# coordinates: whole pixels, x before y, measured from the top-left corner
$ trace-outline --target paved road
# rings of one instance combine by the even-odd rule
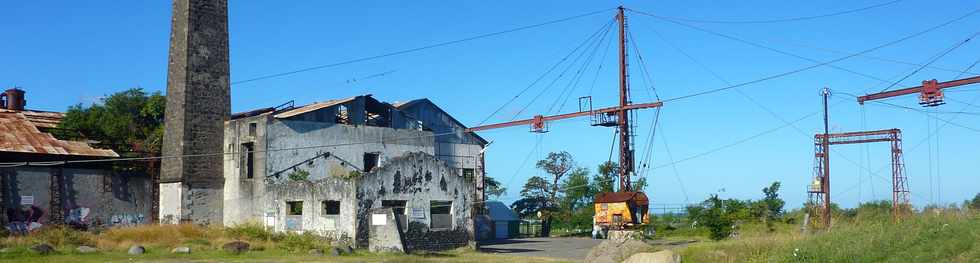
[[[545,257],[557,258],[578,261],[583,261],[591,249],[604,240],[595,240],[587,238],[523,238],[521,239],[514,239],[485,241],[480,243],[480,250],[489,253],[495,253],[508,254],[522,256]]]

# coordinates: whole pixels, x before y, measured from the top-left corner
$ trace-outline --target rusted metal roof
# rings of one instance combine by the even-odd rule
[[[43,154],[101,157],[118,157],[118,154],[111,150],[94,148],[84,142],[68,141],[59,140],[50,134],[40,131],[37,127],[56,127],[61,118],[54,122],[53,116],[60,116],[60,113],[38,112],[25,111],[21,112],[15,111],[1,111],[0,116],[0,152],[11,152]]]
[[[648,205],[649,201],[648,197],[642,192],[611,192],[607,193],[602,193],[598,194],[595,198],[595,203],[617,203],[626,202],[631,200],[635,201],[637,205]]]
[[[292,117],[306,113],[333,106],[353,101],[358,97],[351,97],[344,99],[330,100],[322,102],[315,103],[303,106],[277,114],[274,117],[278,119],[284,118],[288,118]]]
[[[31,110],[19,111],[4,109],[0,109],[0,113],[22,113],[27,119],[29,121],[37,127],[40,128],[56,128],[63,118],[65,114],[58,112],[51,112],[37,111]]]

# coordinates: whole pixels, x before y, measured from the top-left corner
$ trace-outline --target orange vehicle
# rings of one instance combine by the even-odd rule
[[[625,229],[644,224],[648,224],[650,219],[648,214],[649,208],[649,198],[642,192],[611,192],[598,194],[595,199],[595,224],[607,229]]]

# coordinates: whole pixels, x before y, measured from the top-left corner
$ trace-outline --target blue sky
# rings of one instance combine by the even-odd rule
[[[783,182],[781,194],[793,208],[805,201],[805,186],[813,174],[813,134],[823,126],[818,115],[719,151],[711,150],[786,124],[778,119],[795,120],[820,110],[819,88],[828,87],[835,91],[830,123],[834,131],[899,128],[903,130],[907,170],[915,206],[936,202],[959,202],[980,192],[977,115],[940,113],[933,115],[975,130],[947,124],[935,137],[928,131],[944,124],[920,112],[877,105],[860,106],[844,93],[858,94],[884,89],[889,83],[825,66],[739,88],[744,96],[733,90],[668,102],[663,108],[652,157],[647,193],[659,204],[694,202],[714,193],[733,198],[759,198],[763,187],[776,180]],[[234,81],[428,45],[624,5],[629,8],[674,17],[723,20],[773,19],[817,15],[872,5],[883,1],[691,1],[410,1],[291,1],[287,4],[253,1],[230,2],[231,69]],[[19,86],[28,91],[28,108],[61,111],[77,103],[92,103],[103,95],[138,86],[151,91],[165,90],[170,14],[170,1],[4,1],[0,36],[0,85]],[[427,97],[469,126],[479,123],[613,17],[611,11],[537,28],[422,51],[232,86],[233,111],[274,106],[291,99],[303,103],[367,93],[390,102]],[[634,13],[629,16],[630,28],[660,98],[673,98],[728,85],[704,69],[708,68],[730,83],[750,81],[814,63]],[[912,34],[979,8],[976,2],[961,0],[907,0],[862,12],[802,21],[754,24],[691,23],[701,27],[823,62],[843,56],[826,50],[857,52]],[[551,123],[551,132],[543,135],[528,133],[526,126],[480,133],[494,142],[487,156],[488,174],[508,184],[509,191],[502,201],[517,200],[520,187],[529,176],[541,174],[532,164],[550,151],[570,151],[580,165],[591,169],[609,157],[612,129],[588,126],[588,118]],[[831,159],[833,199],[847,208],[872,199],[891,199],[888,144],[836,147]],[[877,57],[920,64],[980,29],[980,15],[973,15],[950,25],[872,53]],[[591,95],[595,106],[614,105],[617,88],[614,49],[603,61],[598,56],[562,111],[574,110],[576,97]],[[884,80],[895,81],[918,67],[857,56],[834,65]],[[980,57],[980,45],[973,40],[938,60],[932,66],[962,70]],[[947,92],[955,100],[935,110],[980,112],[980,108],[965,104],[980,95],[976,85]],[[546,112],[573,73],[568,74],[518,118]],[[538,84],[490,120],[507,121],[546,86]],[[925,79],[949,80],[958,73],[926,68],[895,87],[913,86]],[[652,101],[638,63],[632,62],[633,101]],[[647,110],[638,114],[637,150],[645,149],[654,111]],[[915,96],[905,96],[888,102],[918,108]],[[699,61],[704,68],[671,47],[671,43]],[[389,72],[387,75],[353,82],[355,78]],[[605,67],[596,75],[595,65]],[[527,155],[532,159],[521,167]]]

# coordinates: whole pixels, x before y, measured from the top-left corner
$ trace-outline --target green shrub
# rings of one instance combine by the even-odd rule
[[[226,228],[225,231],[228,236],[236,239],[259,240],[273,240],[277,234],[260,223],[252,221]]]

